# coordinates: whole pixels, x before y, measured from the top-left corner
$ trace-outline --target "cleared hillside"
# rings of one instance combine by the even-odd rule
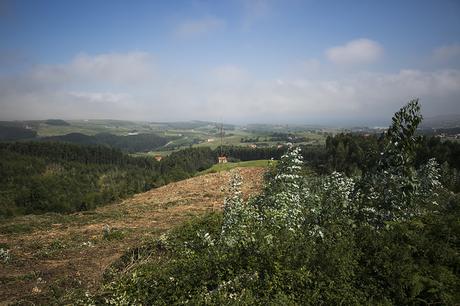
[[[32,302],[37,304],[62,303],[71,299],[73,295],[97,289],[105,269],[130,248],[137,245],[142,241],[155,237],[191,217],[215,210],[221,209],[225,195],[224,191],[230,177],[230,172],[220,172],[200,176],[174,183],[140,194],[116,204],[103,207],[90,212],[69,215],[51,214],[18,217],[4,222],[0,225],[0,247],[11,250],[9,263],[1,263],[0,278],[0,303],[6,304],[18,302],[25,304]],[[258,192],[261,187],[264,168],[247,167],[237,169],[243,178],[243,195],[247,197]],[[104,234],[104,229],[107,225],[111,229]]]

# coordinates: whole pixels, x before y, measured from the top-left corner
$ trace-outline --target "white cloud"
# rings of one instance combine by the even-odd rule
[[[130,52],[128,53],[110,53],[94,55],[80,54],[73,58],[69,63],[61,65],[43,65],[34,68],[31,74],[38,82],[67,84],[70,82],[91,82],[114,83],[120,85],[127,85],[145,81],[153,76],[153,67],[152,56],[145,52]]]
[[[337,64],[355,64],[368,63],[373,62],[379,59],[383,53],[383,49],[381,45],[377,42],[372,40],[361,38],[363,39],[357,39],[346,43],[345,45],[333,47],[326,50],[325,54],[329,60]]]
[[[67,94],[72,97],[90,102],[97,103],[103,103],[107,105],[110,104],[117,104],[121,102],[123,102],[129,99],[131,95],[121,93],[103,92],[68,92]]]
[[[460,58],[460,44],[456,43],[458,44],[455,44],[447,45],[436,48],[433,52],[433,56],[435,60],[443,61],[446,62],[451,60]]]
[[[205,18],[194,20],[189,20],[184,22],[176,27],[175,32],[176,35],[183,38],[193,38],[201,36],[221,29],[225,27],[225,21],[222,19],[214,17],[205,17]]]
[[[68,67],[71,71],[85,78],[102,79],[107,79],[114,82],[121,83],[129,83],[143,81],[152,74],[152,56],[145,52],[131,52],[122,54],[118,53],[101,54],[95,56],[91,56],[84,54],[77,56]]]

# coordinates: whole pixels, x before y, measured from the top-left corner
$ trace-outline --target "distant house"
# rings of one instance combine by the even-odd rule
[[[154,157],[157,161],[161,161],[162,160],[162,156],[160,155],[155,155]]]
[[[250,144],[249,147],[254,149],[258,147],[257,146],[256,144]]]
[[[227,158],[224,156],[219,156],[218,158],[218,162],[219,164],[223,163],[227,163]]]
[[[277,147],[278,149],[283,148],[283,145],[282,144],[278,144]]]
[[[213,142],[215,140],[213,138],[209,138],[208,140],[207,138],[207,142]]]

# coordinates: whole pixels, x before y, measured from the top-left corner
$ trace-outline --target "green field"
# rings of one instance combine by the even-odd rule
[[[269,160],[252,160],[254,161],[232,162],[221,164],[216,164],[214,165],[210,168],[206,170],[200,172],[196,175],[201,175],[210,173],[214,173],[224,171],[228,171],[235,168],[242,167],[267,167],[276,165],[277,161]]]

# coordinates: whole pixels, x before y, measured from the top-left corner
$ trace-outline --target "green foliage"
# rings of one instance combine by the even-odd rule
[[[335,171],[342,172],[350,176],[360,176],[366,173],[375,173],[375,165],[380,165],[380,170],[406,171],[403,177],[409,179],[406,183],[407,192],[412,188],[410,178],[415,178],[415,169],[428,163],[433,158],[442,165],[441,170],[442,174],[440,179],[445,187],[450,190],[456,192],[460,192],[460,143],[442,140],[436,137],[418,137],[412,125],[411,129],[403,127],[405,123],[397,122],[397,127],[392,126],[393,131],[400,129],[402,134],[404,134],[413,140],[414,144],[404,145],[399,141],[400,133],[394,132],[378,137],[347,134],[339,134],[334,137],[328,137],[326,141],[327,158],[320,151],[312,154],[309,149],[303,153],[308,164],[319,173],[329,174]],[[384,153],[383,157],[380,153]]]
[[[421,121],[420,108],[417,100],[413,100],[394,115],[391,126],[385,136],[384,143],[384,148],[376,165],[364,174],[359,183],[361,189],[357,191],[360,195],[356,197],[362,208],[368,212],[367,221],[382,227],[387,221],[406,220],[423,213],[430,205],[434,204],[437,190],[440,185],[439,167],[434,159],[429,161],[417,170],[415,166],[415,161],[417,141],[415,134],[417,126]]]
[[[415,129],[420,117],[417,102],[412,101],[396,115],[376,167],[371,167],[360,176],[350,178],[337,172],[321,177],[313,176],[304,168],[299,150],[295,148],[289,150],[281,159],[276,168],[267,175],[267,185],[261,195],[246,202],[241,199],[241,180],[237,174],[233,175],[222,215],[214,214],[192,221],[155,241],[145,248],[142,257],[118,266],[119,273],[104,285],[104,293],[97,298],[100,303],[119,305],[174,305],[178,304],[207,305],[324,305],[349,304],[383,305],[454,304],[460,300],[459,287],[460,282],[458,252],[460,232],[460,197],[448,192],[440,186],[437,164],[434,160],[416,169],[414,161]],[[409,181],[414,185],[406,189]]]
[[[419,124],[421,123],[423,117],[420,112],[420,106],[417,98],[411,101],[396,113],[395,113],[392,119],[392,124],[386,133],[384,153],[387,157],[381,160],[385,162],[381,166],[398,167],[402,165],[408,165],[413,163],[415,156],[415,151],[417,143],[415,133]],[[407,171],[405,174],[410,175]]]

